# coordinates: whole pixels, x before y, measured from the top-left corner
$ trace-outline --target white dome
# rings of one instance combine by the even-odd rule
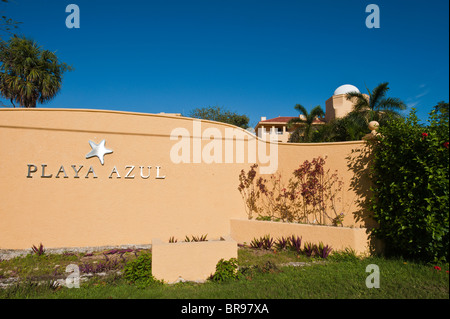
[[[356,92],[360,93],[360,92],[357,87],[356,87],[352,85],[347,84],[339,87],[335,90],[334,95],[346,94],[350,92]]]

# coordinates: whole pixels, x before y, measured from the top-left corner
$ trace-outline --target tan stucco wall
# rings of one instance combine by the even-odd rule
[[[182,242],[172,243],[164,242],[158,239],[152,239],[152,275],[157,279],[169,283],[173,283],[181,281],[193,281],[202,282],[207,280],[211,275],[215,273],[217,263],[221,259],[228,260],[232,258],[237,258],[237,242],[227,236],[226,240],[212,240],[201,242]]]
[[[347,99],[345,94],[337,94],[339,95],[334,95],[329,98],[326,102],[326,110],[325,121],[328,122],[334,119],[338,118],[342,118],[344,117],[353,110],[353,101]],[[362,95],[369,99],[369,97],[366,93]]]
[[[326,110],[325,121],[329,122],[330,121],[336,118],[341,118],[348,114],[348,113],[352,111],[353,107],[353,103],[350,101],[346,99],[346,95],[345,94],[341,94],[339,95],[334,95],[327,100],[326,103]]]
[[[244,203],[237,189],[239,171],[251,167],[245,155],[245,163],[192,163],[195,155],[191,146],[191,163],[174,163],[169,154],[178,140],[170,140],[170,134],[174,128],[184,129],[193,135],[193,119],[175,116],[92,110],[44,109],[1,109],[0,116],[0,249],[26,249],[41,242],[46,247],[66,247],[147,244],[154,238],[165,240],[172,236],[182,238],[186,235],[205,235],[211,238],[230,235],[230,219],[246,219]],[[289,175],[301,163],[314,157],[328,155],[327,166],[338,170],[348,186],[351,177],[345,157],[356,147],[361,147],[361,142],[327,144],[279,144],[278,168]],[[96,158],[84,158],[91,150],[89,140],[97,143],[106,139],[106,147],[114,151],[106,155],[104,165]],[[202,133],[208,128],[216,129],[225,136],[224,130],[236,127],[215,122],[201,121]],[[138,166],[152,166],[150,179],[141,179]],[[125,178],[127,165],[135,166],[133,179]],[[344,202],[354,203],[356,194],[346,191]],[[39,170],[28,178],[28,168],[32,163]],[[161,166],[160,173],[166,179],[155,179],[156,166]],[[78,178],[74,178],[73,164],[77,168],[83,165]],[[108,178],[115,166],[121,177]],[[98,178],[94,178],[92,173],[85,178],[91,165]],[[61,166],[66,170],[67,178],[61,173],[56,177]],[[201,141],[202,150],[211,140],[205,139]],[[44,174],[52,177],[42,178],[42,165],[46,165]],[[347,224],[354,223],[350,214],[346,219]],[[254,136],[242,130],[250,139]]]

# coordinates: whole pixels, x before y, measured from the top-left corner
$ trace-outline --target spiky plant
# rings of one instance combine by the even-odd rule
[[[262,238],[263,248],[268,250],[271,249],[274,244],[274,241],[272,237],[269,236],[271,235],[266,235]]]
[[[329,255],[331,253],[332,249],[330,246],[326,245],[325,245],[321,242],[320,241],[319,245],[316,245],[312,248],[314,248],[315,255],[324,259],[326,259]]]
[[[39,246],[37,246],[33,245],[31,249],[32,249],[33,253],[39,256],[41,256],[45,254],[45,249],[42,243],[40,243]]]
[[[305,243],[303,251],[304,253],[307,257],[311,257],[313,255],[315,248],[316,245],[313,244],[309,242],[308,242],[306,243]]]
[[[302,237],[297,236],[293,235],[290,237],[289,238],[289,243],[290,247],[298,253],[302,252],[301,251],[301,247]]]
[[[275,246],[278,250],[282,250],[288,247],[289,245],[289,238],[281,237],[282,238],[277,238],[277,240],[275,242]]]

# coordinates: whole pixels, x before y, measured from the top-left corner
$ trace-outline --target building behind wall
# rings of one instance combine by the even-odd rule
[[[312,125],[322,125],[329,122],[334,119],[344,117],[353,110],[353,102],[346,99],[346,94],[350,92],[361,92],[355,86],[346,84],[339,87],[335,90],[333,95],[325,102],[325,118],[316,118]],[[299,124],[294,125],[290,128],[287,127],[288,122],[292,119],[298,117],[294,116],[277,116],[279,117],[268,119],[265,117],[261,117],[261,119],[255,127],[255,131],[258,137],[279,142],[288,142],[290,135],[295,131]],[[302,119],[305,119],[304,115],[297,116]]]

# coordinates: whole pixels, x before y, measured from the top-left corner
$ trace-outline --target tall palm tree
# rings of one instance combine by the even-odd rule
[[[296,129],[292,134],[289,141],[292,142],[308,142],[312,139],[313,126],[313,122],[319,117],[323,117],[325,114],[323,110],[320,105],[315,106],[308,114],[306,108],[299,104],[296,104],[294,108],[302,114],[304,118],[300,117],[291,119],[287,124],[288,129],[292,128],[294,125],[298,125]]]
[[[15,108],[14,101],[24,107],[36,107],[37,103],[44,103],[54,98],[61,88],[62,76],[65,71],[71,71],[72,67],[64,63],[60,63],[54,53],[47,50],[43,50],[33,41],[27,38],[14,36],[7,42],[0,42],[0,86],[1,96],[10,100]]]
[[[346,94],[347,100],[354,101],[354,107],[351,115],[364,121],[366,126],[371,121],[383,121],[388,116],[399,116],[401,115],[397,112],[406,109],[406,105],[398,98],[386,97],[387,91],[389,90],[388,81],[380,84],[371,91],[367,87],[368,95],[365,95],[359,92],[350,92]]]

